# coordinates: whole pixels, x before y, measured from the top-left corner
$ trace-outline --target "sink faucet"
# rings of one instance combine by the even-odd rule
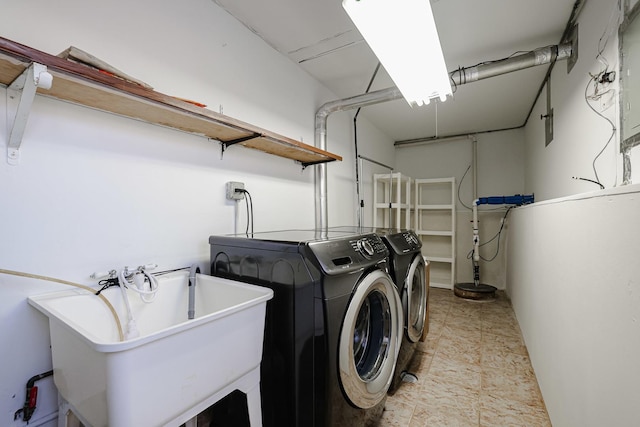
[[[189,286],[188,314],[188,319],[194,319],[195,315],[195,297],[196,275],[198,273],[200,273],[200,268],[195,264],[193,264],[190,269],[188,286]]]

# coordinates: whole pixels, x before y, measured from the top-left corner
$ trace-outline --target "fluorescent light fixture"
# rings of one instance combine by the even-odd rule
[[[444,102],[447,96],[452,94],[450,82],[429,0],[343,0],[341,4],[409,104],[418,106],[429,103],[431,99],[438,98]]]

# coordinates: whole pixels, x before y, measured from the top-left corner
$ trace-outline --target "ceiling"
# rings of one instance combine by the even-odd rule
[[[377,67],[377,60],[342,8],[340,0],[213,0],[279,52],[286,56],[335,93],[340,99],[365,93]],[[575,0],[431,0],[432,7],[448,70],[472,66],[482,62],[505,58],[513,54],[559,43],[571,15]],[[404,98],[363,108],[360,114],[372,122],[394,141],[439,137],[519,127],[524,124],[544,80],[548,64],[459,86],[452,97],[445,102],[411,108]],[[395,86],[382,67],[374,79],[371,91]]]

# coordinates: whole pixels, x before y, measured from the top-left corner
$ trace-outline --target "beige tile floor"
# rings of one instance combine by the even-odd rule
[[[418,376],[418,383],[403,383],[393,396],[388,397],[380,427],[393,427],[458,426],[463,427],[516,426],[539,427],[551,426],[516,318],[508,300],[503,292],[498,292],[495,300],[482,302],[467,300],[456,297],[451,290],[431,288],[429,298],[430,324],[429,333],[425,342],[420,344],[412,362],[411,371]]]

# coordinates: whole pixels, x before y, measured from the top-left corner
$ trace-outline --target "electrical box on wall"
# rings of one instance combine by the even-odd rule
[[[235,190],[244,190],[244,183],[240,182],[226,182],[226,198],[230,200],[242,200],[244,197],[244,192]]]

